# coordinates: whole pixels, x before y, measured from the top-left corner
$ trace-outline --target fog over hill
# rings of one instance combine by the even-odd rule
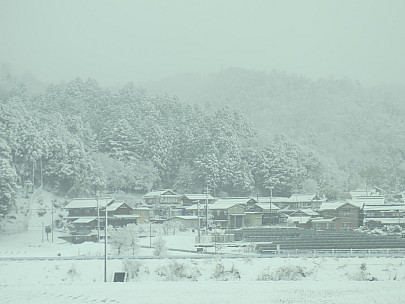
[[[379,177],[370,177],[369,182],[378,184],[383,187],[390,188],[404,184],[403,175],[404,171],[405,109],[405,89],[401,86],[363,86],[360,82],[347,79],[337,79],[331,78],[314,80],[306,77],[277,71],[263,72],[238,68],[229,68],[214,74],[188,74],[164,79],[160,81],[144,83],[143,86],[149,91],[155,93],[165,93],[178,96],[180,101],[195,103],[209,109],[225,106],[235,107],[246,113],[264,141],[277,134],[284,134],[295,141],[308,146],[329,157],[334,158],[347,170],[366,165],[367,169],[359,169],[365,178],[371,172],[378,173]]]

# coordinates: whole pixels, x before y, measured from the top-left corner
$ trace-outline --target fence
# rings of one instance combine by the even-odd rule
[[[259,251],[263,256],[292,257],[320,257],[324,256],[341,257],[362,257],[367,256],[382,257],[386,256],[395,257],[405,257],[405,249],[401,248],[376,249],[330,249],[308,250],[299,249],[295,250],[277,250],[263,249]]]

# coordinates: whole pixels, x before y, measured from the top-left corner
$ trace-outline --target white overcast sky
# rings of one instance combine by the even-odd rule
[[[207,0],[203,1],[183,0],[127,0],[70,0],[66,1],[50,0],[0,0],[0,63],[6,63],[17,73],[31,73],[42,81],[53,82],[72,79],[77,76],[94,78],[103,84],[115,84],[131,81],[145,81],[187,72],[215,72],[228,67],[243,67],[262,71],[275,69],[304,75],[313,78],[334,76],[338,78],[347,77],[365,84],[394,83],[405,84],[405,0],[338,0],[334,1],[322,0],[271,1],[267,0]]]

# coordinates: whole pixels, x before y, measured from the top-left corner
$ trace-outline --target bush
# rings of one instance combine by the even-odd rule
[[[198,278],[201,274],[197,267],[193,266],[190,266],[184,263],[180,263],[176,261],[171,261],[168,266],[163,266],[159,267],[156,269],[156,273],[160,276],[165,278],[165,280],[170,281],[189,280],[193,281],[197,281]]]
[[[366,263],[362,263],[358,272],[352,273],[347,273],[346,275],[351,279],[357,281],[376,281],[377,279],[376,277],[370,276],[372,275],[368,272],[367,271],[367,267]]]
[[[308,276],[312,273],[304,268],[305,267],[297,266],[282,266],[277,269],[273,272],[270,271],[270,268],[266,268],[265,271],[258,276],[258,280],[263,281],[296,281]]]
[[[159,235],[156,239],[155,244],[155,248],[153,252],[154,255],[156,256],[160,256],[165,252],[166,244],[165,240],[163,239],[162,235]]]
[[[137,276],[138,278],[139,270],[140,272],[141,263],[135,260],[132,260],[127,259],[123,260],[123,269],[127,274],[127,279],[130,280],[134,280]]]
[[[211,278],[219,281],[238,280],[241,278],[240,274],[236,267],[235,267],[233,263],[231,269],[227,270],[224,265],[220,262],[215,265],[214,272]]]

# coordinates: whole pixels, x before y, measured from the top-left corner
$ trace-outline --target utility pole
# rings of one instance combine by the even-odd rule
[[[197,209],[198,225],[198,243],[200,243],[200,238],[201,236],[200,231],[201,227],[200,220],[200,215],[199,200],[197,202]]]
[[[150,231],[149,230],[150,245],[149,247],[152,248],[152,234],[151,223],[152,225],[151,221],[149,221],[149,225]]]
[[[107,282],[107,232],[108,222],[107,201],[108,201],[106,197],[105,210],[105,229],[104,246],[104,282]]]
[[[208,193],[209,189],[207,185],[206,187],[206,232],[208,229]]]
[[[269,226],[271,226],[272,222],[271,223],[272,211],[272,192],[274,187],[272,185],[270,188],[270,204],[269,208],[270,206],[269,211]]]
[[[54,240],[54,203],[52,200],[51,205],[51,221],[52,221],[51,225],[52,241],[53,244]],[[42,183],[41,181],[41,185],[42,187]]]
[[[98,236],[98,242],[100,242],[100,220],[99,203],[99,194],[97,190],[96,194],[97,208],[97,220]]]
[[[42,188],[43,184],[43,172],[42,168],[43,168],[42,160],[42,156],[41,155],[40,162],[40,181],[41,183],[40,185]]]

